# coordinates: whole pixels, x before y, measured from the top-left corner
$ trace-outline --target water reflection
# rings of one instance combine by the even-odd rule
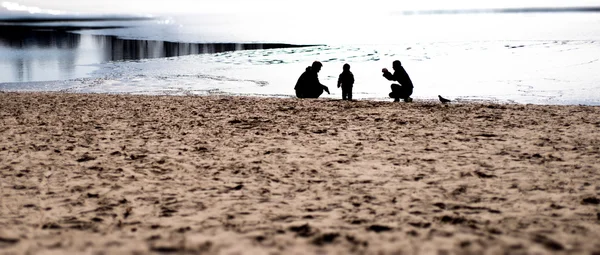
[[[268,49],[279,48],[304,47],[310,45],[302,45],[280,44],[273,43],[269,44],[251,43],[240,44],[238,43],[183,43],[162,41],[132,40],[122,39],[112,36],[94,36],[95,41],[99,47],[103,50],[105,58],[104,61],[133,60],[152,58],[172,57],[196,54],[217,53],[230,51],[243,50]]]
[[[79,28],[69,27],[41,27],[0,25],[0,83],[13,82],[29,82],[72,79],[86,77],[91,72],[95,70],[94,64],[110,61],[133,60],[152,58],[173,57],[194,54],[215,53],[238,50],[283,48],[309,46],[307,45],[273,44],[259,44],[213,43],[205,44],[121,39],[113,36],[104,36],[81,34],[70,32]]]
[[[73,49],[78,47],[80,43],[80,35],[63,31],[55,31],[43,28],[34,28],[23,26],[0,26],[1,33],[0,34],[0,45],[6,47],[18,49],[39,48]]]

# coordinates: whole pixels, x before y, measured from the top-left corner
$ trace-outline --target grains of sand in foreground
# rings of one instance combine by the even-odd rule
[[[230,97],[183,97],[34,93],[0,93],[0,253],[15,254],[82,253],[93,254],[170,253],[211,254],[448,254],[600,253],[600,107],[479,104],[399,103],[386,102]]]

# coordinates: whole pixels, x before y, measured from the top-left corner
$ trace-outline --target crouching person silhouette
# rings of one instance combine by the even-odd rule
[[[318,98],[324,91],[330,94],[329,89],[325,85],[321,84],[318,78],[318,72],[322,69],[322,64],[318,61],[314,61],[311,66],[307,67],[305,72],[300,76],[295,86],[295,90],[297,98]]]
[[[412,102],[412,98],[410,96],[413,92],[413,84],[409,76],[405,70],[402,66],[400,60],[395,60],[393,63],[394,74],[391,73],[385,68],[382,69],[383,75],[385,78],[391,81],[396,81],[400,84],[392,84],[391,87],[392,92],[388,95],[392,98],[394,98],[394,102],[399,102],[400,99],[402,99],[406,102]]]

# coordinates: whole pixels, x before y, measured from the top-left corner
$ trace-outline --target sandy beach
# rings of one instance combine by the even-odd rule
[[[329,99],[305,100],[282,98],[187,96],[140,96],[96,94],[36,93],[0,93],[0,254],[144,254],[148,253],[213,254],[600,254],[600,107],[500,104],[419,102],[403,103],[364,101],[349,102]]]

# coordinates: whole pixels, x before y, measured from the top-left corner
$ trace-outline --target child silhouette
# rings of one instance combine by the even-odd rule
[[[344,64],[343,67],[343,71],[339,76],[338,80],[337,85],[338,88],[342,87],[342,99],[345,100],[352,100],[352,90],[354,82],[355,81],[352,72],[350,72],[350,65],[348,64]]]

